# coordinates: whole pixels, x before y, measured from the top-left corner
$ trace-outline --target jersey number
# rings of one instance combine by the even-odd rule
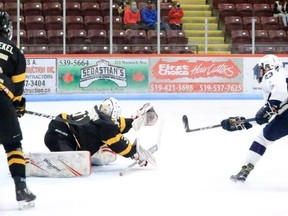
[[[273,75],[273,73],[272,72],[269,72],[265,73],[264,77],[266,80],[272,77]]]

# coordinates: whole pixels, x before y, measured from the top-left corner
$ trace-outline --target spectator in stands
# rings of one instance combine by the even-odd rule
[[[285,27],[287,27],[288,19],[287,8],[288,10],[287,5],[287,1],[285,0],[279,0],[275,2],[274,5],[273,9],[274,17],[278,17],[282,19],[282,22]]]
[[[129,7],[125,8],[124,13],[123,21],[124,25],[123,27],[125,30],[130,29],[145,29],[141,20],[140,10],[138,9],[136,1],[132,0],[130,3]]]
[[[130,3],[130,1],[128,0],[121,0],[117,2],[118,6],[118,13],[121,17],[122,15],[122,19],[124,16],[124,12],[127,7],[129,7]]]
[[[168,15],[169,19],[169,23],[172,30],[181,30],[182,28],[181,23],[182,25],[182,21],[181,21],[184,15],[182,8],[181,9],[180,4],[178,1],[174,1],[176,2],[173,2],[173,6],[169,12]]]
[[[147,29],[156,30],[157,28],[157,13],[156,9],[153,8],[153,2],[150,0],[148,0],[147,3],[147,7],[144,7],[141,11],[141,18],[143,22],[147,27]],[[160,29],[163,30],[169,30],[170,28],[169,24],[167,23],[161,22],[160,25]]]

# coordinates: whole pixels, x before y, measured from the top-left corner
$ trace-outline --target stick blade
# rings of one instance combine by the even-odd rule
[[[189,130],[189,124],[187,115],[183,115],[182,117],[182,121],[184,126],[185,131],[188,132]]]

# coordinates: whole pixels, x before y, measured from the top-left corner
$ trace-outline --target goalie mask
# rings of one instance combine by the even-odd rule
[[[10,18],[8,13],[6,12],[1,11],[0,14],[0,34],[6,38],[10,40],[12,39],[13,33],[13,27],[12,22]]]
[[[267,71],[274,70],[279,71],[280,68],[283,67],[283,63],[282,62],[277,56],[270,54],[268,55],[266,55],[260,59],[259,64],[258,62],[259,70],[257,76],[258,81],[260,84],[264,75]]]
[[[121,113],[121,107],[119,105],[118,100],[112,97],[106,99],[100,104],[99,111],[103,114],[110,117],[112,119],[118,119]]]

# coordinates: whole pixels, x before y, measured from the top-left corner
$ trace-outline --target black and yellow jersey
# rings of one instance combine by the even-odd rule
[[[84,125],[79,126],[61,122],[52,120],[49,125],[49,131],[60,131],[65,134],[66,140],[70,140],[70,144],[73,139],[73,145],[75,146],[74,150],[84,150],[89,151],[92,155],[98,151],[101,146],[105,144],[109,146],[111,150],[120,155],[124,157],[132,157],[136,152],[136,146],[131,143],[123,134],[127,133],[132,127],[133,118],[127,118],[121,117],[115,122],[105,116],[100,114],[100,118],[94,121],[91,120],[90,122]],[[72,115],[68,115],[63,113],[59,115],[59,116],[65,119],[68,118],[73,118]]]
[[[21,100],[24,91],[24,87],[26,75],[26,61],[23,52],[12,42],[4,37],[0,35],[0,83],[9,89],[10,91],[14,96],[13,100]]]

